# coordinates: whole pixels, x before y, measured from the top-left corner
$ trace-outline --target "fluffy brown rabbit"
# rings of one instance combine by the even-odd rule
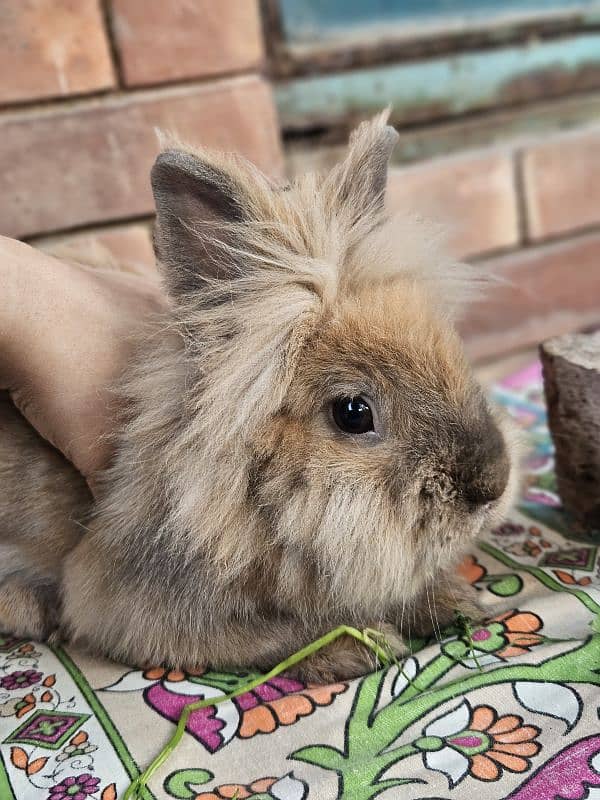
[[[455,565],[482,529],[501,519],[516,483],[511,429],[490,408],[467,363],[453,322],[468,289],[469,270],[441,258],[418,223],[387,219],[384,204],[388,160],[397,136],[382,114],[353,133],[346,159],[325,176],[310,175],[278,187],[241,158],[173,146],[160,154],[151,173],[157,208],[155,246],[172,308],[152,324],[120,389],[125,399],[114,462],[104,477],[99,500],[93,505],[80,477],[24,425],[7,402],[2,408],[0,446],[0,628],[44,637],[57,625],[60,634],[114,658],[136,664],[160,663],[175,667],[268,667],[339,623],[382,628],[401,654],[403,635],[447,623],[456,609],[476,614],[472,591],[455,575]],[[348,678],[372,667],[369,651],[344,638],[300,667],[306,678]]]

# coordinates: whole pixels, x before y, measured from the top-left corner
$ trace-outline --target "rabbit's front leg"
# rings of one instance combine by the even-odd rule
[[[473,622],[481,621],[485,616],[485,611],[480,602],[477,589],[466,581],[461,575],[446,572],[438,576],[432,593],[434,616],[439,627],[443,629],[453,623],[458,613]]]
[[[231,667],[237,663],[241,652],[244,656],[244,667],[252,666],[265,672],[295,652],[338,626],[332,622],[321,622],[318,627],[310,628],[301,620],[291,617],[280,619],[265,619],[254,629],[245,625],[228,625],[221,638],[213,638],[211,645],[211,661],[213,666]],[[331,643],[287,670],[286,674],[309,683],[328,683],[355,678],[373,671],[378,665],[376,657],[371,649],[349,635],[342,635]],[[408,650],[392,626],[378,624],[370,627],[378,630],[385,638],[387,644],[397,656],[402,657]],[[230,648],[235,641],[234,653]]]
[[[374,671],[380,665],[374,652],[356,639],[348,635],[344,635],[298,664],[288,673],[307,682],[330,683],[340,680],[347,680],[359,677]],[[408,648],[393,625],[380,623],[369,626],[372,630],[379,632],[385,640],[385,647],[391,649],[395,657],[401,659],[409,653]]]
[[[434,583],[421,592],[411,603],[407,602],[403,610],[395,609],[390,617],[402,635],[428,636],[432,634],[437,638],[454,622],[457,612],[475,623],[485,618],[485,612],[479,601],[477,590],[459,575],[446,572],[437,576]]]

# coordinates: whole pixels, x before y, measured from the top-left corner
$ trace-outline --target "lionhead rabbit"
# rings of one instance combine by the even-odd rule
[[[384,201],[388,159],[397,135],[382,115],[354,131],[346,159],[325,176],[310,175],[278,187],[241,158],[175,147],[160,154],[151,173],[158,214],[154,241],[171,307],[151,326],[121,387],[125,410],[117,435],[117,453],[94,506],[75,471],[39,441],[5,403],[0,444],[0,628],[44,637],[57,626],[61,634],[119,660],[192,668],[208,663],[216,667],[267,667],[340,623],[382,628],[401,652],[403,634],[448,622],[456,608],[473,614],[472,594],[455,574],[455,566],[481,529],[502,518],[515,480],[510,429],[491,410],[468,367],[452,323],[464,295],[466,270],[437,256],[419,225],[385,218]],[[341,640],[300,667],[309,678],[349,677],[369,669],[370,654],[351,640]]]

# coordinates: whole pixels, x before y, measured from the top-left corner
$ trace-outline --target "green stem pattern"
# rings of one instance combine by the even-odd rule
[[[409,744],[381,755],[377,762],[374,761],[361,770],[355,769],[345,772],[342,779],[342,797],[354,800],[370,800],[387,789],[402,785],[420,782],[414,779],[389,779],[379,780],[380,776],[386,769],[399,761],[414,755],[419,752],[413,745]]]
[[[600,662],[600,637],[594,634],[576,648],[552,657],[537,665],[510,664],[453,681],[438,688],[416,694],[408,686],[404,693],[377,712],[375,710],[382,691],[387,671],[368,676],[361,681],[347,728],[344,752],[324,747],[305,748],[294,753],[292,757],[339,773],[341,787],[340,800],[370,800],[384,791],[386,782],[378,780],[389,767],[417,752],[411,743],[393,750],[388,749],[408,728],[435,708],[449,700],[466,695],[473,690],[514,681],[575,682],[600,686],[600,675],[597,667]],[[433,685],[440,677],[448,672],[448,663],[441,655],[427,665],[429,685]]]
[[[493,685],[515,681],[576,682],[600,686],[600,675],[597,670],[600,645],[600,638],[592,635],[578,648],[548,659],[540,664],[530,665],[518,664],[501,666],[486,672],[453,681],[425,694],[418,695],[409,703],[400,698],[387,706],[378,713],[372,725],[374,735],[385,735],[386,728],[393,724],[398,735],[433,708],[453,698],[464,695],[473,690]],[[402,706],[401,722],[397,719]]]
[[[505,553],[486,542],[480,540],[478,547],[498,561],[518,571],[530,574],[552,591],[566,593],[573,595],[591,612],[596,615],[600,614],[600,605],[594,601],[592,597],[585,591],[580,589],[575,589],[565,586],[547,574],[544,570],[539,567],[526,565],[516,561],[511,558]]]
[[[257,675],[231,692],[219,698],[209,698],[187,704],[181,714],[174,733],[163,749],[145,770],[130,785],[123,796],[123,800],[130,800],[147,790],[147,784],[151,777],[171,755],[183,738],[190,715],[195,711],[229,701],[255,688],[280,674],[344,635],[348,635],[356,639],[374,652],[378,660],[383,664],[389,664],[390,660],[387,652],[375,641],[374,636],[378,632],[370,630],[360,631],[349,626],[341,625],[303,648],[279,664],[270,671],[264,675]]]
[[[3,800],[16,800],[15,796],[10,783],[2,758],[0,756],[0,797]]]
[[[428,691],[432,685],[436,683],[447,673],[456,666],[457,659],[448,656],[442,653],[431,660],[423,669],[419,674],[417,678],[413,679],[404,691],[402,695],[403,700],[407,701],[418,695]],[[469,655],[469,648],[465,646],[465,657]]]

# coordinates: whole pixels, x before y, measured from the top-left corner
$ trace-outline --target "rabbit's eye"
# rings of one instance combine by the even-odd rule
[[[342,431],[352,434],[363,434],[374,430],[372,410],[365,399],[359,396],[354,397],[347,396],[335,399],[332,406],[333,418],[336,424]]]

